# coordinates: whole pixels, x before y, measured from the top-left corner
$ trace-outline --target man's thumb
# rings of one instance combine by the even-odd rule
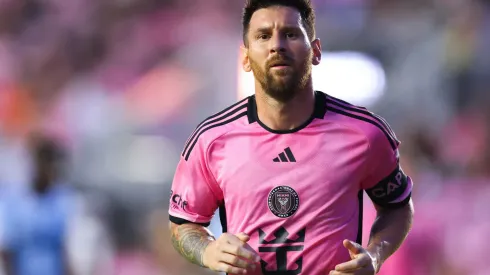
[[[343,243],[344,247],[349,250],[350,253],[354,255],[358,254],[362,252],[362,247],[358,244],[349,240],[344,240]]]
[[[242,232],[243,233],[239,233],[236,235],[240,241],[245,242],[245,243],[249,241],[250,240],[250,236],[249,236],[246,234]]]

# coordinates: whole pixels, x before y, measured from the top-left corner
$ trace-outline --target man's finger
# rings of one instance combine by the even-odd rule
[[[356,273],[348,272],[334,271],[330,271],[329,275],[353,275]]]
[[[260,257],[256,251],[247,243],[250,239],[250,236],[249,236],[245,233],[242,232],[242,233],[237,234],[238,239],[244,243],[243,247],[248,250],[255,254],[256,256],[257,257],[253,260],[256,262],[260,262]]]
[[[217,266],[215,271],[226,272],[224,273],[233,274],[245,274],[247,273],[246,269],[235,267],[226,263],[220,262]]]
[[[259,262],[260,261],[260,257],[256,251],[249,245],[245,242],[248,242],[250,238],[247,234],[243,233],[238,233],[240,234],[234,235],[227,239],[228,243],[229,243],[236,246],[244,248],[244,249],[249,251],[255,255],[255,258],[249,259],[250,260],[255,262]]]
[[[239,246],[243,245],[244,243],[239,237],[239,235],[241,235],[240,237],[245,237],[245,234],[240,233],[240,234],[234,235],[230,235],[226,240],[228,243]]]
[[[344,240],[343,243],[344,247],[349,250],[349,252],[355,255],[362,253],[364,249],[363,250],[362,246],[356,243],[349,240]]]
[[[259,254],[248,244],[246,243],[244,246],[245,249],[251,251],[255,256],[256,257],[252,260],[255,262],[260,262],[261,259]]]
[[[240,233],[236,235],[239,240],[246,243],[247,242],[250,240],[250,236],[246,235],[248,234],[242,233]]]
[[[351,272],[361,268],[360,264],[359,259],[355,259],[338,265],[335,267],[335,271],[347,272]]]
[[[229,243],[222,245],[221,250],[222,248],[222,253],[223,252],[241,257],[249,261],[255,262],[259,261],[259,256],[255,252],[245,248],[241,243],[237,245],[232,243]]]
[[[367,257],[360,257],[350,261],[339,264],[335,267],[336,272],[337,271],[348,272],[352,272],[361,268],[363,268],[369,265],[371,260]]]
[[[254,263],[246,261],[237,256],[231,254],[225,253],[224,253],[220,255],[219,261],[233,266],[236,267],[247,269],[255,269],[256,267],[256,265]]]

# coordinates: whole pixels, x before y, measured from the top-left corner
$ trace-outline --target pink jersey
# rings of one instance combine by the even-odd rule
[[[189,222],[207,225],[219,207],[224,231],[234,234],[244,232],[251,236],[249,243],[262,257],[262,269],[255,274],[294,274],[323,275],[334,269],[335,265],[350,260],[348,252],[342,245],[344,238],[361,242],[362,230],[362,191],[365,190],[373,201],[384,207],[398,207],[407,204],[411,196],[412,182],[399,167],[398,148],[399,143],[391,129],[383,119],[365,109],[351,105],[317,91],[314,112],[309,120],[295,130],[279,131],[270,129],[258,119],[254,95],[249,97],[203,121],[187,141],[173,181],[169,212],[171,221],[180,224]]]

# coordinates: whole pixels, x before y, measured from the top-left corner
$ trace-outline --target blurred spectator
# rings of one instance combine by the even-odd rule
[[[27,275],[53,275],[72,274],[65,247],[66,231],[70,217],[74,209],[74,203],[73,190],[64,181],[63,175],[66,158],[64,150],[54,140],[44,137],[35,137],[32,141],[31,153],[34,170],[30,188],[26,190],[6,190],[2,197],[2,219],[3,234],[1,238],[1,248],[5,266],[6,274]]]

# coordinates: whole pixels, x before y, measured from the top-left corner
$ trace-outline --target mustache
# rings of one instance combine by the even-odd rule
[[[291,65],[293,64],[293,60],[291,57],[284,55],[275,55],[269,59],[266,63],[267,68],[270,68],[277,65]]]

